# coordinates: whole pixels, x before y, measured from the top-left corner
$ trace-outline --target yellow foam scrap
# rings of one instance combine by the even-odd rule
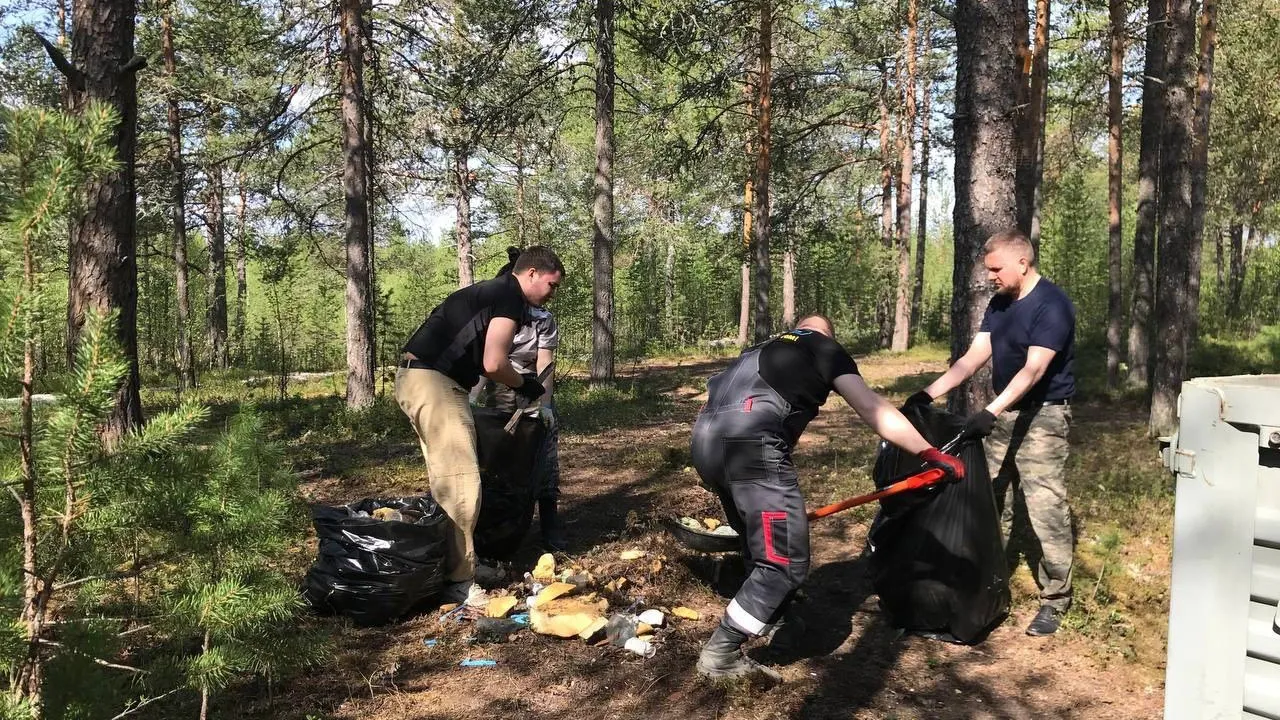
[[[602,599],[588,601],[584,598],[574,597],[562,597],[537,607],[542,612],[549,615],[572,614],[581,614],[604,615],[608,609],[608,600]]]
[[[606,584],[605,588],[611,592],[622,592],[628,583],[627,577],[619,577]]]
[[[602,616],[597,618],[585,629],[578,634],[580,638],[587,642],[592,642],[596,636],[602,633],[608,624],[608,620]]]
[[[696,611],[686,607],[679,606],[672,609],[671,613],[678,617],[691,620],[696,620],[700,619],[700,614]]]
[[[513,596],[492,597],[488,603],[486,610],[486,616],[493,618],[504,618],[518,603],[518,599]]]
[[[459,603],[446,603],[448,604],[443,604],[438,608],[442,614],[451,611],[455,609],[459,606]]]
[[[619,556],[621,560],[633,560],[643,558],[647,553],[642,550],[628,550],[622,552]]]
[[[557,582],[553,582],[547,586],[536,595],[535,604],[540,607],[546,603],[554,600],[573,591],[577,586],[569,583]]]
[[[656,573],[660,572],[663,566],[662,561],[655,559],[652,563],[650,567],[651,572],[656,574]]]
[[[608,606],[607,600],[587,602],[579,598],[568,597],[555,599],[531,609],[530,614],[531,627],[537,633],[565,638],[579,636],[603,618]]]
[[[653,628],[649,625],[645,623],[638,623],[636,630],[636,636],[652,634]]]
[[[594,624],[600,618],[596,615],[572,613],[574,614],[551,615],[536,608],[530,611],[531,627],[536,633],[564,638],[579,636]]]
[[[549,553],[541,555],[532,573],[533,578],[540,581],[553,579],[555,576],[555,560],[553,555]]]
[[[703,520],[703,522],[707,528],[713,531],[719,526],[723,524],[720,520],[713,518],[707,518]]]

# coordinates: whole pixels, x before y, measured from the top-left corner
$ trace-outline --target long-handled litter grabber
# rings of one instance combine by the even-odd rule
[[[929,468],[896,480],[885,487],[873,492],[850,498],[818,508],[807,513],[808,520],[814,521],[845,510],[906,492],[930,487],[943,479],[946,474],[942,469]],[[703,552],[733,552],[741,549],[741,540],[737,534],[715,534],[690,527],[673,518],[668,518],[666,524],[669,531],[680,543],[691,549]],[[948,452],[964,438],[961,434],[939,449],[943,452]]]
[[[530,403],[524,407],[517,407],[504,427],[506,434],[513,434],[518,423],[521,415],[532,408],[534,404]],[[554,371],[555,363],[551,362],[537,377],[538,383],[544,383],[547,377]],[[517,400],[517,406],[519,401]]]
[[[901,493],[928,487],[940,481],[946,473],[942,469],[930,468],[895,481],[879,490],[824,506],[807,513],[808,519],[813,521],[841,511],[896,495]],[[961,440],[964,435],[958,435],[940,449],[942,453],[950,452]]]

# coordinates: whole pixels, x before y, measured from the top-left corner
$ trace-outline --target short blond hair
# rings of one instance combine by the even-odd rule
[[[820,322],[826,326],[826,334],[834,338],[834,324],[829,318],[822,314],[818,313],[811,313],[801,317],[796,324],[796,328],[813,327],[814,323]]]
[[[984,255],[1000,250],[1012,250],[1027,258],[1029,266],[1035,266],[1037,261],[1035,248],[1025,234],[1016,229],[1007,229],[994,234],[984,243]]]

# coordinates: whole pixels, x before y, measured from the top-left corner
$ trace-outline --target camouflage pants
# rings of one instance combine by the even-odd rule
[[[984,445],[1006,544],[1012,530],[1016,495],[1021,495],[1025,503],[1027,518],[1041,549],[1036,578],[1041,591],[1041,602],[1065,611],[1072,601],[1071,575],[1074,545],[1072,519],[1065,483],[1065,464],[1069,454],[1068,437],[1072,410],[1066,405],[1053,405],[1004,412]]]

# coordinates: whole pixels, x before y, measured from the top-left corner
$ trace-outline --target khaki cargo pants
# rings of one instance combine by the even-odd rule
[[[1016,492],[1024,499],[1029,523],[1039,543],[1041,552],[1036,579],[1041,591],[1041,603],[1064,611],[1070,606],[1072,594],[1071,578],[1074,544],[1072,520],[1065,482],[1065,465],[1069,454],[1068,437],[1072,411],[1068,405],[1050,405],[1018,411],[1012,410],[1003,413],[985,444],[986,454],[1006,544],[1012,530]]]
[[[480,507],[481,483],[477,457],[475,425],[466,390],[449,377],[435,370],[399,368],[395,379],[395,398],[416,431],[427,467],[429,491],[452,522],[453,530],[446,543],[446,577],[449,582],[471,581],[475,572],[474,532]]]

